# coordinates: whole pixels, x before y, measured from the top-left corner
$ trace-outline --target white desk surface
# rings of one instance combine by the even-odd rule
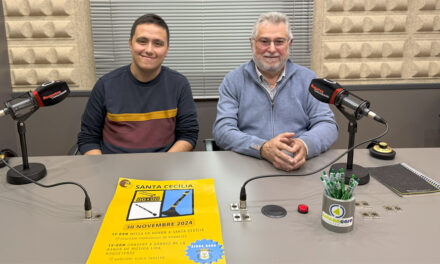
[[[233,202],[238,202],[240,187],[246,179],[259,175],[281,173],[265,161],[229,152],[193,152],[188,153],[130,154],[123,155],[30,157],[30,162],[40,162],[46,165],[49,174],[39,182],[47,184],[63,181],[76,181],[84,185],[90,194],[95,213],[104,214],[114,194],[119,177],[150,180],[178,180],[214,178],[221,220],[226,259],[228,264],[270,263],[440,263],[440,194],[427,196],[400,198],[372,177],[367,185],[360,186],[356,191],[356,201],[369,203],[369,207],[356,207],[354,231],[344,234],[334,233],[321,226],[322,186],[320,180],[321,173],[303,177],[282,177],[257,180],[249,183],[246,189],[251,222],[234,222],[229,206]],[[0,263],[85,263],[95,240],[102,220],[83,220],[83,192],[73,185],[46,189],[31,184],[16,186],[6,183],[7,168],[1,168],[0,173]],[[440,148],[396,149],[396,160],[388,161],[373,159],[366,150],[355,150],[354,163],[367,167],[387,165],[405,162],[432,178],[440,182]],[[332,150],[307,162],[300,172],[310,171],[321,166],[343,151]],[[287,216],[279,219],[268,218],[260,213],[261,207],[268,204],[282,205],[287,211]],[[297,206],[302,203],[309,205],[309,213],[304,215],[297,212]],[[364,211],[376,211],[381,218],[372,219],[361,216]],[[384,210],[386,205],[403,208],[400,212]],[[10,163],[16,165],[21,163],[21,158],[13,158]],[[340,160],[345,163],[346,156]]]

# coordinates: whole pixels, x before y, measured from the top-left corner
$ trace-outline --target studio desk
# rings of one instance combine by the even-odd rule
[[[31,184],[17,186],[6,183],[7,168],[0,169],[0,263],[85,263],[92,248],[107,208],[113,197],[119,177],[149,180],[187,180],[214,178],[221,223],[226,260],[228,264],[316,263],[440,263],[440,194],[401,198],[372,177],[367,185],[358,186],[355,193],[357,203],[353,231],[346,233],[334,233],[321,226],[321,216],[323,188],[320,178],[322,171],[311,176],[266,178],[250,182],[247,186],[247,204],[251,222],[235,222],[232,215],[231,204],[239,201],[240,188],[244,181],[255,176],[269,174],[285,174],[264,161],[227,151],[211,152],[140,154],[130,154],[95,156],[65,156],[31,157],[29,161],[44,163],[49,173],[40,183],[50,184],[62,181],[77,181],[86,187],[92,199],[94,220],[85,220],[83,211],[84,195],[80,188],[70,185],[47,189]],[[390,161],[374,159],[365,149],[355,151],[354,162],[365,167],[381,166],[405,162],[433,179],[440,181],[440,148],[396,149],[396,158]],[[298,172],[311,171],[322,166],[344,151],[331,150],[308,161]],[[286,217],[275,219],[264,216],[260,209],[267,204],[280,205],[288,211]],[[309,214],[301,214],[296,211],[299,204],[309,205]],[[11,165],[21,164],[21,158],[12,158]],[[340,161],[346,161],[345,155]]]

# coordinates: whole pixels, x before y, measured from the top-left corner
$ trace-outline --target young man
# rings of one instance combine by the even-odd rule
[[[261,15],[255,25],[250,41],[254,59],[226,75],[224,80],[219,89],[220,96],[217,108],[217,116],[213,129],[214,138],[218,146],[225,149],[268,160],[277,168],[287,171],[299,168],[306,160],[327,150],[338,137],[338,129],[333,114],[329,106],[316,100],[308,91],[309,84],[315,76],[313,72],[306,68],[293,63],[288,59],[289,53],[293,40],[288,19],[284,14],[272,12]]]
[[[190,151],[195,147],[198,135],[198,129],[197,115],[189,82],[184,76],[162,65],[169,51],[169,33],[168,26],[162,18],[154,14],[147,14],[138,18],[132,26],[129,42],[129,46],[132,57],[131,64],[117,69],[105,75],[98,80],[93,89],[84,113],[82,117],[81,130],[78,136],[78,144],[80,152],[85,155],[97,155],[111,153],[155,152],[164,151],[174,152],[183,151]]]

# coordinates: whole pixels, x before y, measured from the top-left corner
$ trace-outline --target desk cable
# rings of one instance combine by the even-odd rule
[[[81,184],[74,182],[62,182],[49,185],[45,185],[38,182],[24,175],[18,171],[7,162],[0,156],[0,160],[9,168],[15,172],[29,181],[41,187],[46,188],[50,188],[62,185],[65,185],[70,184],[75,185],[82,189],[85,195],[84,210],[85,208],[85,218],[88,219],[92,218],[92,206],[90,198],[86,190]]]
[[[364,141],[348,149],[333,160],[327,164],[313,171],[305,173],[295,174],[276,174],[262,175],[254,177],[251,178],[245,181],[242,186],[240,192],[240,201],[239,208],[242,209],[246,209],[247,207],[246,201],[247,197],[245,188],[248,183],[254,180],[260,179],[263,178],[275,177],[298,176],[306,176],[314,174],[321,171],[322,170],[331,165],[348,153],[358,147],[364,144],[378,139],[384,136],[388,133],[389,129],[389,125],[386,121],[382,124],[386,124],[386,128],[384,132],[378,136]]]

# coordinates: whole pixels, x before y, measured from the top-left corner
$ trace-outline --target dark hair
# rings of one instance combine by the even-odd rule
[[[159,16],[155,14],[146,14],[136,19],[132,26],[130,35],[130,39],[132,39],[135,34],[136,29],[138,25],[143,24],[154,24],[159,26],[166,30],[167,38],[167,42],[169,45],[169,30],[167,25],[165,21]]]

